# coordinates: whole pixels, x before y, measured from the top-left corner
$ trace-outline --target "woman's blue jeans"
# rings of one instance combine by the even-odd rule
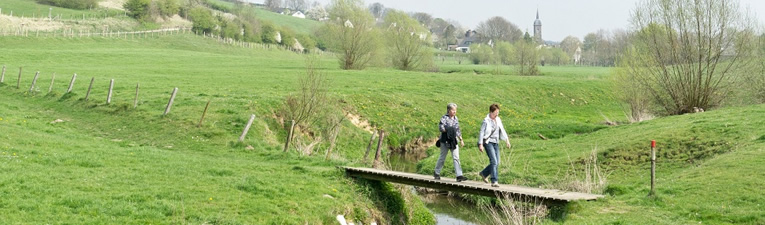
[[[490,162],[488,166],[480,172],[480,175],[484,177],[491,175],[491,179],[492,183],[498,181],[498,167],[500,160],[499,147],[498,143],[489,143],[487,144],[483,144],[484,149],[488,157]]]

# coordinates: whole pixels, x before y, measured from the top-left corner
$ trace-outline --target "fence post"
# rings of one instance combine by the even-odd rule
[[[173,103],[175,97],[178,90],[178,89],[179,88],[175,87],[172,92],[171,97],[169,101],[163,114],[163,116],[168,114],[169,113]]]
[[[111,79],[110,81],[109,92],[108,90],[107,100],[107,104],[110,104],[111,100],[112,94],[114,83],[114,79]]]
[[[136,88],[136,92],[134,100],[134,108],[138,108],[137,107],[139,92],[139,83],[137,83]]]
[[[295,121],[293,120],[291,120],[291,124],[290,129],[287,136],[283,152],[287,152],[289,145],[289,144],[291,141],[293,134],[295,125]]]
[[[255,116],[254,114],[251,114],[251,117],[250,117],[248,122],[243,131],[243,132],[239,138],[239,142],[243,142],[246,135],[247,135],[248,131],[250,128],[252,123],[253,123]]]
[[[72,91],[77,75],[75,72],[74,75],[73,75],[68,88],[67,93],[70,93]]]
[[[379,132],[379,136],[377,148],[374,161],[373,164],[373,168],[377,168],[379,165],[379,159],[381,155],[381,148],[382,142],[384,138],[384,131],[381,129]]]
[[[655,195],[655,165],[656,159],[655,152],[656,142],[657,141],[653,140],[651,142],[651,187],[650,194],[648,194],[652,196]]]
[[[197,126],[197,127],[201,127],[207,111],[211,101],[211,98],[207,103],[204,109],[203,113],[199,122]]]
[[[376,135],[376,132],[373,131],[371,136],[367,147],[366,152],[363,159],[363,163],[366,164],[371,147],[374,142],[374,139]]]
[[[33,79],[32,83],[30,87],[29,93],[32,93],[34,90],[35,85],[37,80],[39,76],[39,71],[37,71]]]
[[[48,93],[52,92],[52,88],[54,84],[55,78],[56,73],[54,72],[52,75],[51,83],[50,84]]]
[[[0,83],[4,83],[4,79],[6,68],[6,67],[4,64],[2,70],[2,75],[0,75]]]
[[[19,70],[18,78],[17,83],[17,87],[15,88],[19,89],[20,87],[20,82],[22,74],[22,67],[20,67]]]
[[[92,77],[90,84],[86,93],[85,100],[86,101],[88,100],[90,92],[91,92],[92,86],[94,82],[94,77]]]

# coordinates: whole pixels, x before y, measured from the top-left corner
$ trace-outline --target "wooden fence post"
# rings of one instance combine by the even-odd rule
[[[2,70],[2,75],[0,75],[0,83],[4,83],[4,79],[6,68],[6,67],[4,64]]]
[[[207,111],[211,101],[211,98],[207,103],[204,109],[203,113],[199,122],[197,126],[197,127],[201,127]]]
[[[379,135],[377,148],[374,161],[373,164],[373,168],[377,168],[379,165],[379,159],[381,155],[381,148],[382,142],[384,138],[384,132],[382,129],[379,131]]]
[[[68,88],[67,93],[70,93],[72,91],[77,75],[75,72],[74,75],[73,75]]]
[[[54,84],[55,78],[56,73],[54,72],[52,75],[51,83],[50,84],[48,93],[52,92],[52,88]]]
[[[30,87],[29,93],[32,93],[34,90],[35,85],[37,80],[39,76],[39,71],[37,71],[33,79],[32,83]]]
[[[92,77],[90,84],[86,93],[85,100],[86,101],[88,100],[90,92],[91,92],[92,86],[94,82],[94,77]]]
[[[15,88],[19,89],[20,87],[20,82],[22,74],[22,67],[20,67],[18,77],[17,83],[17,87]]]
[[[376,135],[376,132],[373,131],[371,136],[367,147],[366,152],[363,159],[363,163],[366,164],[371,147],[374,142],[374,139]]]
[[[294,130],[295,125],[295,121],[293,120],[291,120],[291,125],[290,129],[288,133],[287,139],[285,143],[284,150],[282,151],[287,152],[290,141],[291,142]]]
[[[107,97],[107,102],[105,103],[110,104],[111,100],[112,94],[114,83],[114,79],[112,79],[111,78],[110,83],[109,89]]]
[[[167,115],[169,113],[173,103],[175,97],[178,90],[178,89],[179,88],[175,87],[172,92],[171,97],[169,101],[163,114],[163,115]]]
[[[136,92],[134,100],[134,108],[138,108],[137,107],[139,92],[139,83],[137,83],[136,88]]]
[[[251,114],[251,116],[240,137],[239,138],[239,142],[243,142],[245,137],[247,134],[255,118],[255,115],[253,114]]]

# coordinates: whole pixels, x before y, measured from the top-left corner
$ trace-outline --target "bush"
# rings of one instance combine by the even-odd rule
[[[85,9],[92,8],[98,6],[98,1],[100,0],[37,0],[38,3],[56,6],[65,8],[76,9]]]
[[[198,33],[212,33],[217,24],[217,20],[213,17],[211,12],[207,9],[203,7],[199,6],[194,8],[189,11],[189,16],[193,24],[192,30]]]
[[[128,15],[140,21],[146,21],[150,18],[149,12],[150,10],[151,0],[129,0],[122,6],[128,11]]]
[[[169,17],[179,13],[180,6],[179,5],[178,0],[156,0],[155,2],[159,11],[159,14],[164,17]]]

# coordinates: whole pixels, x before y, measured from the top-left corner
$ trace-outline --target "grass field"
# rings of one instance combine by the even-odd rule
[[[1,86],[0,135],[1,160],[0,191],[11,197],[0,200],[0,209],[9,221],[120,223],[139,221],[147,223],[322,223],[341,213],[370,216],[353,209],[380,209],[380,203],[369,199],[368,190],[345,179],[335,165],[358,165],[370,135],[345,121],[332,162],[280,151],[285,132],[275,113],[286,95],[295,91],[298,77],[304,73],[304,56],[285,51],[237,48],[191,35],[177,35],[138,40],[29,38],[3,37],[0,65],[7,65],[5,83]],[[418,137],[434,139],[437,122],[449,102],[456,102],[467,146],[462,152],[463,168],[472,180],[487,161],[474,146],[477,130],[491,103],[502,104],[502,115],[515,147],[503,153],[501,182],[550,187],[565,185],[565,178],[594,147],[600,151],[599,160],[609,174],[608,197],[602,201],[570,204],[565,220],[552,222],[631,224],[642,223],[763,223],[763,175],[751,172],[760,169],[764,144],[762,105],[711,111],[613,127],[602,124],[606,120],[626,121],[621,105],[610,95],[609,68],[567,67],[541,67],[542,76],[491,75],[492,66],[437,63],[442,73],[410,72],[379,68],[357,71],[340,71],[334,58],[325,57],[320,60],[321,71],[329,75],[331,95],[342,107],[390,133],[386,143],[395,149]],[[648,183],[647,145],[653,138],[659,142],[659,186],[657,198],[646,198]],[[257,118],[244,144],[234,143],[251,113]],[[169,116],[161,116],[173,87],[181,89]],[[435,148],[429,148],[430,156],[420,163],[420,173],[432,173]],[[207,100],[212,102],[203,128],[195,128]],[[104,103],[110,78],[116,82],[112,104]],[[73,94],[63,94],[73,72],[79,74]],[[34,71],[42,72],[35,92],[27,93]],[[135,84],[140,82],[139,108],[132,109]],[[83,100],[91,76],[96,79],[89,101]],[[53,94],[46,94],[52,72],[57,73]],[[23,66],[21,89],[15,89],[19,66]],[[321,144],[316,154],[322,156],[326,146]],[[537,133],[552,139],[546,141],[538,140]],[[442,175],[450,176],[449,164]],[[266,193],[283,193],[269,198]],[[50,125],[56,119],[67,121]]]
[[[51,13],[54,17],[60,15],[62,19],[81,19],[83,15],[87,18],[100,18],[118,16],[123,15],[123,11],[112,9],[99,8],[96,5],[93,10],[80,10],[64,8],[53,6],[39,4],[33,0],[4,0],[0,3],[0,7],[3,15],[10,15],[11,11],[13,11],[13,17],[26,17],[28,18],[33,17],[40,18],[42,17],[47,18],[49,13],[49,8]]]

